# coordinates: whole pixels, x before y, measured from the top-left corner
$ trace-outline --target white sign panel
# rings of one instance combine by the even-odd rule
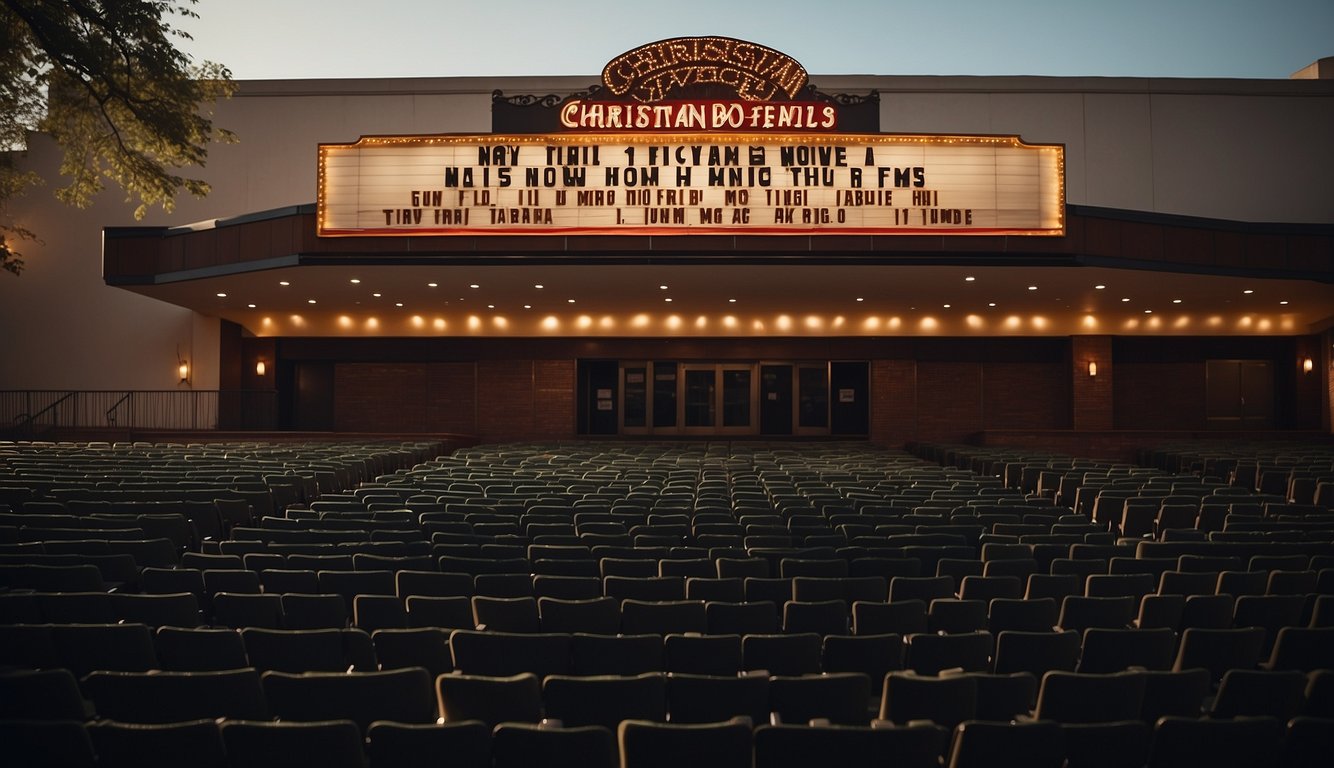
[[[456,135],[364,138],[354,144],[320,145],[318,219],[320,236],[525,235],[597,234],[644,235],[731,234],[784,235],[1064,235],[1064,170],[1062,145],[1028,145],[1016,137],[868,135],[862,134],[614,134],[561,134],[545,136]]]

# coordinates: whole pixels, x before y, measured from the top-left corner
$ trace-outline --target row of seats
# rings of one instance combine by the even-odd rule
[[[300,723],[205,720],[147,727],[111,723],[0,721],[0,733],[9,755],[32,768],[147,768],[174,765],[183,754],[198,768],[427,768],[529,768],[533,766],[600,768],[675,768],[687,764],[707,768],[806,768],[813,765],[936,767],[944,763],[952,768],[1089,768],[1106,765],[1144,765],[1155,768],[1200,764],[1221,768],[1302,768],[1320,766],[1329,752],[1332,720],[1296,718],[1285,725],[1270,717],[1228,720],[1164,718],[1152,728],[1136,722],[1089,725],[1064,725],[1047,721],[1012,723],[967,721],[950,733],[931,725],[857,727],[764,725],[754,728],[744,720],[686,726],[627,719],[615,731],[601,726],[569,727],[507,723],[491,728],[478,721],[426,726],[377,721],[363,737],[356,724],[346,720]]]
[[[783,675],[859,673],[875,681],[898,669],[931,676],[952,669],[981,673],[1042,675],[1050,671],[1108,674],[1134,668],[1155,671],[1204,669],[1214,685],[1230,670],[1298,671],[1303,673],[1333,668],[1334,628],[1282,628],[1273,649],[1265,653],[1260,629],[1187,629],[1178,640],[1170,629],[1091,629],[1084,631],[1007,631],[999,633],[839,635],[795,634],[749,634],[741,635],[537,633],[530,634],[429,628],[377,630],[369,634],[359,629],[276,630],[252,627],[243,630],[163,627],[153,631],[141,624],[76,625],[0,625],[0,645],[5,651],[6,667],[37,669],[67,669],[80,676],[95,671],[214,671],[248,667],[289,672],[393,669],[418,665],[438,674],[456,671],[464,674],[498,676],[522,673],[592,675],[658,672],[733,675],[760,669]]]
[[[558,720],[567,725],[601,725],[612,728],[625,719],[697,723],[717,722],[741,715],[753,721],[798,724],[820,721],[843,725],[867,725],[873,718],[903,724],[926,720],[949,728],[972,718],[1004,722],[1031,717],[1070,724],[1138,720],[1151,725],[1163,716],[1217,717],[1274,716],[1285,722],[1296,716],[1334,717],[1334,672],[1229,670],[1214,695],[1205,670],[1160,671],[1130,670],[1106,674],[1063,672],[994,674],[951,671],[935,676],[897,670],[874,682],[860,672],[773,676],[764,670],[728,675],[647,672],[635,675],[539,676],[529,671],[508,676],[431,673],[423,667],[406,667],[384,671],[295,673],[249,668],[194,672],[145,672],[93,671],[77,681],[67,669],[23,670],[0,674],[0,689],[8,697],[0,706],[0,719],[81,720],[96,718],[147,725],[217,717],[257,720],[308,721],[351,718],[364,730],[377,720],[422,724],[479,720],[491,724]]]

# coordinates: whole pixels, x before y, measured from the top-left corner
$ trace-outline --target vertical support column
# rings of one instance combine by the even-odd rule
[[[1074,431],[1096,431],[1111,430],[1114,426],[1112,338],[1108,336],[1071,336],[1073,427]]]

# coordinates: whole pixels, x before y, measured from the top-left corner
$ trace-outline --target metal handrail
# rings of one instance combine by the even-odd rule
[[[124,403],[131,398],[133,391],[128,391],[119,399],[106,411],[105,416],[108,424],[114,426],[116,423],[115,411]]]
[[[0,391],[0,424],[13,421],[14,427],[3,429],[22,438],[30,438],[44,421],[50,421],[49,428],[73,429],[216,430],[270,430],[278,428],[278,398],[276,390],[182,390],[18,390]]]

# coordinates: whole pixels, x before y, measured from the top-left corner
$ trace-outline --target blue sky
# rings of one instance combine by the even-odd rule
[[[669,0],[653,3],[622,0],[369,0],[201,0],[194,7],[201,17],[178,23],[195,38],[184,47],[194,58],[226,64],[236,79],[525,75],[597,75],[609,59],[641,44],[668,37],[713,34],[739,38],[770,46],[798,59],[812,74],[998,75],[1282,78],[1322,57],[1334,56],[1334,0],[957,0],[905,2],[901,0]]]

